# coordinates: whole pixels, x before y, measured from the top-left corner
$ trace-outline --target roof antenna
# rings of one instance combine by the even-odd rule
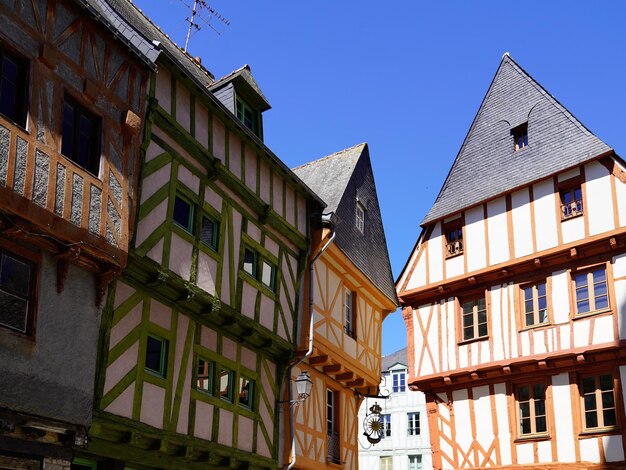
[[[194,0],[193,7],[184,1],[180,0],[186,7],[192,10],[191,16],[185,19],[189,24],[185,43],[184,52],[187,52],[190,39],[193,33],[199,31],[202,27],[197,21],[197,19],[201,21],[219,35],[220,33],[210,22],[210,18],[214,17],[227,26],[230,25],[230,21],[224,17],[212,7],[207,4],[205,0]],[[201,14],[202,9],[206,9],[210,15],[209,20],[205,19]]]

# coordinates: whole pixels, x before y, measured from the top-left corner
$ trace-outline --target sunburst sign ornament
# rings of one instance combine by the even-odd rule
[[[384,434],[384,425],[380,414],[383,409],[375,402],[369,409],[370,413],[366,417],[363,424],[364,430],[363,434],[371,444],[376,444],[380,442]]]

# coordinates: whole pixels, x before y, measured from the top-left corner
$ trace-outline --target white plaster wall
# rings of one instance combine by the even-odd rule
[[[456,435],[457,443],[464,452],[469,452],[472,441],[472,434],[470,414],[469,406],[468,393],[466,389],[452,391],[453,401],[453,408],[455,417],[456,429]]]
[[[506,387],[504,383],[499,383],[494,385],[495,400],[496,406],[496,414],[499,437],[501,442],[500,449],[501,459],[503,465],[511,465],[512,461],[511,450],[511,446],[506,444],[511,440],[507,402]]]
[[[590,235],[593,235],[614,229],[613,212],[613,206],[611,186],[611,177],[608,171],[603,165],[596,161],[585,165],[585,186],[587,207],[584,211],[589,222],[589,229]]]
[[[622,227],[626,225],[626,184],[622,183],[619,179],[615,179],[616,190],[616,194],[618,203],[618,207],[619,223]]]
[[[160,106],[169,113],[171,113],[171,76],[169,72],[163,67],[161,67],[156,75],[155,91],[155,95],[158,101]]]
[[[595,438],[584,439],[580,439],[579,443],[580,451],[580,457],[581,461],[585,461],[595,463],[600,463],[600,457],[598,444],[598,440],[594,437]]]
[[[490,266],[509,260],[509,253],[508,230],[506,206],[506,199],[502,197],[487,203],[488,225],[489,259]]]
[[[441,231],[441,224],[439,221],[435,226],[429,239],[427,247],[428,249],[429,273],[429,279],[430,283],[441,281],[443,278],[443,237]]]
[[[529,192],[527,187],[511,194],[512,206],[512,221],[514,229],[514,252],[516,257],[522,257],[531,254],[533,249],[531,226],[531,218]]]
[[[556,211],[554,187],[553,179],[549,179],[538,183],[533,186],[535,229],[537,251],[543,250],[557,246],[558,242],[557,225],[559,217]]]
[[[580,319],[573,323],[574,333],[574,347],[576,348],[588,345],[589,337],[590,319]]]
[[[485,386],[476,387],[472,388],[472,393],[474,409],[474,414],[477,420],[476,433],[476,439],[484,449],[489,449],[495,437],[493,426],[491,402],[489,390],[489,386],[485,385]]]
[[[610,342],[613,342],[614,336],[614,330],[613,315],[597,317],[594,320],[595,324],[594,325],[593,336],[592,340],[594,344],[602,344]]]
[[[555,324],[569,323],[570,306],[569,301],[569,276],[567,271],[563,270],[561,271],[553,272],[551,279],[551,294],[553,320]]]
[[[502,287],[499,285],[491,287],[490,299],[491,298],[491,329],[490,334],[493,339],[493,355],[495,361],[504,360],[504,346],[502,340],[502,334],[504,330],[502,324],[503,317],[502,316],[503,310],[501,300]]]
[[[561,224],[562,239],[564,244],[583,239],[585,235],[584,232],[584,218],[588,215],[585,215],[562,221]],[[585,214],[589,211],[584,210]]]
[[[426,266],[426,248],[419,254],[420,246],[415,250],[418,252],[416,256],[418,256],[417,264],[407,284],[407,290],[415,289],[415,288],[423,286],[426,284],[427,267]]]
[[[470,209],[465,212],[465,236],[464,251],[467,258],[467,268],[469,272],[486,267],[486,240],[484,214],[484,207],[483,205]]]
[[[534,456],[533,443],[525,443],[516,445],[517,457],[517,464],[530,464],[534,463]]]
[[[575,445],[573,431],[572,405],[571,401],[569,377],[569,373],[562,373],[557,375],[552,376],[552,394],[554,410],[555,428],[555,436],[557,444],[557,457],[559,462],[576,462]]]

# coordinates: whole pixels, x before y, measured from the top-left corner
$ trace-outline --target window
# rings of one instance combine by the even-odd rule
[[[97,462],[95,461],[84,459],[75,458],[72,462],[71,466],[71,470],[97,470],[98,468]]]
[[[380,470],[393,470],[393,457],[391,456],[381,456],[380,459]]]
[[[194,205],[177,195],[176,194],[174,203],[173,220],[178,226],[182,228],[189,233],[193,235]]]
[[[585,430],[594,430],[613,427],[617,426],[614,390],[614,378],[612,374],[605,374],[603,375],[583,377],[581,381],[581,396],[584,416],[583,421],[583,426]]]
[[[422,462],[422,456],[420,455],[412,455],[408,457],[409,459],[409,470],[421,470],[423,469]]]
[[[25,334],[31,334],[33,320],[34,304],[35,264],[5,251],[0,251],[0,325]]]
[[[383,434],[382,432],[382,437],[391,437],[391,415],[389,414],[381,414],[380,416],[381,420],[382,428]]]
[[[340,463],[340,442],[338,417],[339,405],[339,396],[338,392],[331,389],[327,389],[327,397],[326,401],[327,415],[327,459],[334,463]]]
[[[344,331],[349,337],[355,338],[356,336],[355,326],[356,302],[356,292],[353,292],[348,289],[344,289]]]
[[[237,97],[236,102],[236,115],[239,120],[256,135],[259,136],[259,116],[257,112],[251,108],[248,104],[244,102],[241,98]]]
[[[514,141],[514,147],[515,151],[520,150],[528,145],[528,127],[527,122],[516,127],[511,130],[511,134],[513,135]]]
[[[469,340],[484,337],[488,335],[487,322],[487,314],[485,297],[481,297],[477,299],[465,301],[462,304],[462,318],[463,340]]]
[[[206,216],[202,216],[202,221],[200,237],[200,241],[207,246],[216,251],[218,250],[218,237],[219,227],[218,223],[211,219]]]
[[[233,383],[234,373],[231,371],[221,366],[219,376],[219,397],[222,399],[231,403],[233,402]]]
[[[446,258],[450,258],[459,255],[463,253],[463,219],[460,218],[444,226],[444,232],[446,240]]]
[[[238,389],[239,397],[239,405],[252,409],[254,400],[254,381],[251,380],[245,377],[241,376],[239,379],[239,391]]]
[[[364,233],[364,225],[365,211],[363,205],[359,202],[356,203],[355,224],[358,230],[362,233]]]
[[[243,266],[243,270],[272,291],[275,292],[276,286],[276,266],[265,258],[258,252],[249,248],[245,248],[244,253]]]
[[[590,271],[579,273],[574,275],[576,303],[576,314],[580,315],[600,310],[607,309],[609,306],[606,277],[606,270],[604,266],[600,268],[596,268]]]
[[[405,392],[406,384],[406,378],[405,371],[393,371],[392,374],[393,385],[392,390],[394,393],[401,392]]]
[[[420,435],[420,412],[411,412],[407,413],[408,429],[408,436],[415,436]]]
[[[150,372],[152,372],[164,378],[166,374],[167,348],[167,341],[152,335],[148,335],[147,342],[145,360],[145,369]]]
[[[547,433],[545,392],[545,384],[541,383],[534,383],[536,384],[518,386],[516,390],[516,395],[518,406],[519,435],[522,436],[541,434]]]
[[[583,209],[582,190],[580,185],[560,190],[561,208],[561,220],[566,220],[583,214]]]
[[[22,127],[26,127],[27,101],[27,61],[19,58],[9,53],[4,50],[0,49],[0,113]]]
[[[196,388],[209,394],[213,394],[213,377],[214,363],[202,358],[198,358],[198,363],[196,384]]]
[[[66,95],[63,107],[62,142],[61,153],[66,157],[78,165],[94,175],[98,175],[100,163],[100,147],[101,119]]]
[[[548,322],[547,300],[546,287],[546,282],[544,281],[535,284],[524,286],[522,287],[524,307],[524,327],[530,327],[546,323]]]

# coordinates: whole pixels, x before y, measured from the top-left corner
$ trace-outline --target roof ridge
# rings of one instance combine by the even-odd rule
[[[145,18],[148,23],[149,23],[168,40],[170,41],[172,45],[176,48],[196,67],[208,77],[211,82],[215,82],[215,78],[211,72],[195,60],[189,53],[184,50],[163,30],[155,23],[131,0],[126,0],[131,6]],[[145,38],[151,42],[156,39]],[[141,35],[141,33],[134,28],[137,33]]]
[[[310,165],[318,163],[324,161],[358,147],[367,145],[367,142],[363,142],[352,146],[317,159],[292,168],[292,170],[300,169]]]

